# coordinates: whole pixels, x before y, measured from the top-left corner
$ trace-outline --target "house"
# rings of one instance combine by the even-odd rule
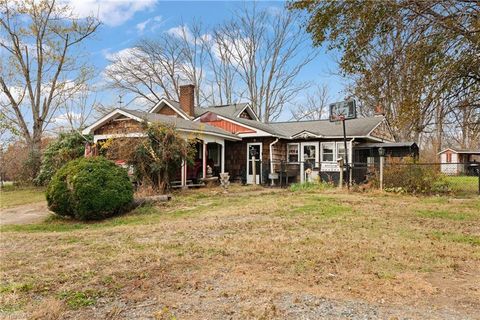
[[[114,110],[85,129],[83,134],[94,134],[94,142],[117,137],[141,137],[143,133],[141,127],[142,121],[172,124],[187,139],[197,139],[197,156],[195,169],[184,165],[181,169],[181,185],[185,186],[192,180],[206,177],[207,165],[213,167],[215,173],[229,172],[231,178],[242,180],[247,183],[257,182],[266,183],[283,177],[302,182],[319,175],[324,179],[338,179],[340,168],[337,163],[338,158],[345,158],[345,151],[342,125],[328,120],[262,123],[249,103],[242,103],[201,108],[194,105],[194,87],[190,85],[180,86],[180,98],[178,102],[163,98],[147,112],[120,108]],[[349,161],[374,156],[373,150],[380,144],[387,142],[391,150],[401,150],[402,155],[411,152],[418,154],[418,147],[412,149],[412,145],[396,144],[390,128],[383,114],[370,117],[353,119],[346,122],[347,154]],[[369,143],[376,144],[370,147]]]
[[[480,162],[480,150],[471,150],[455,148],[446,148],[438,153],[440,161],[441,171],[442,173],[450,175],[458,175],[462,174],[473,175],[475,174],[475,170],[477,170]]]

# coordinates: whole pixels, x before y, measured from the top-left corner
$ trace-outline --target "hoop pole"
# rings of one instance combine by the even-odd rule
[[[346,132],[345,117],[341,117],[342,121],[343,129],[344,149],[345,164],[346,172],[345,178],[347,186],[348,190],[350,186],[349,179],[349,169],[348,156],[347,147]]]

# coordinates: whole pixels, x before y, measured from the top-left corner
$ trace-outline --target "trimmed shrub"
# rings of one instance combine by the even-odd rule
[[[112,162],[102,157],[97,157],[93,158],[82,158],[71,161],[57,171],[49,183],[46,194],[48,205],[51,210],[59,215],[72,217],[79,220],[98,220],[113,216],[125,210],[133,200],[133,187],[125,169],[119,167]]]

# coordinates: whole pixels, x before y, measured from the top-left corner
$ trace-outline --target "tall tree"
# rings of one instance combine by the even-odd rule
[[[307,92],[306,99],[297,105],[291,110],[292,116],[296,121],[305,120],[317,120],[324,119],[328,117],[328,111],[329,99],[330,99],[327,86],[325,85],[316,85],[313,91]]]
[[[468,95],[479,96],[480,68],[480,5],[479,1],[459,0],[443,0],[421,1],[397,0],[378,1],[370,0],[346,0],[342,1],[297,1],[290,5],[292,9],[305,10],[308,14],[307,29],[317,46],[327,42],[330,49],[338,49],[341,53],[340,66],[344,74],[351,76],[355,79],[354,93],[366,100],[366,104],[373,107],[379,104],[383,105],[400,138],[412,138],[418,141],[425,134],[435,133],[437,140],[442,140],[444,128],[450,113],[461,106],[466,100],[473,101],[477,99],[464,99]],[[470,108],[479,108],[474,105],[470,104]],[[438,141],[438,149],[443,142]]]
[[[93,34],[99,26],[99,22],[93,17],[81,19],[75,17],[74,13],[64,2],[58,3],[54,0],[26,0],[22,1],[0,0],[0,45],[2,57],[0,64],[0,92],[2,96],[0,100],[1,113],[13,123],[25,141],[33,158],[33,166],[38,166],[41,141],[44,131],[60,106],[83,86],[88,78],[88,70],[75,53],[75,48]],[[34,175],[38,170],[33,170]]]
[[[156,38],[140,41],[134,48],[121,52],[112,59],[106,73],[112,87],[131,93],[135,96],[143,98],[149,104],[157,102],[162,96],[173,99],[178,99],[178,88],[180,83],[190,82],[196,86],[196,97],[199,104],[228,104],[244,98],[250,102],[262,120],[266,122],[276,119],[287,104],[292,103],[299,92],[309,85],[299,81],[299,74],[316,56],[318,52],[311,48],[311,40],[298,23],[298,13],[283,11],[273,14],[264,10],[260,10],[254,7],[239,9],[237,15],[213,29],[207,29],[195,22],[189,27],[185,25],[172,29]]]
[[[238,15],[223,26],[219,32],[222,36],[223,46],[228,49],[233,64],[237,65],[237,72],[245,91],[244,96],[249,100],[259,116],[266,123],[277,119],[286,105],[292,102],[299,92],[309,85],[298,81],[299,74],[318,54],[317,50],[312,49],[307,35],[298,24],[299,14],[292,12],[281,12],[273,15],[265,10],[260,10],[253,6],[239,11]]]

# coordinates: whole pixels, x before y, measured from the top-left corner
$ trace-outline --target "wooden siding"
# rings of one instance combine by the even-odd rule
[[[252,120],[254,120],[246,110],[245,110],[238,116],[241,118]]]
[[[382,122],[379,126],[372,131],[371,136],[377,138],[381,139],[385,141],[389,141],[391,142],[395,141],[395,140],[389,129],[387,124],[385,123],[387,122]]]
[[[164,105],[161,109],[156,112],[159,114],[170,116],[173,116],[180,117],[180,116],[177,112],[167,105]]]
[[[108,122],[95,130],[94,133],[95,135],[112,134],[117,134],[130,133],[141,132],[143,131],[142,124],[136,120],[130,119],[117,119]]]
[[[246,171],[247,151],[247,143],[262,143],[262,164],[264,169],[268,168],[270,157],[269,150],[270,144],[276,139],[271,137],[266,138],[245,138],[241,141],[237,142],[226,141],[225,148],[225,171],[230,173],[230,176],[234,178],[244,175]],[[286,147],[287,141],[283,140],[279,140],[273,147],[273,161],[286,160]],[[274,167],[274,171],[279,168],[279,164]]]
[[[229,121],[221,119],[216,119],[218,120],[208,121],[201,121],[204,123],[220,128],[235,134],[242,133],[255,133],[255,131],[253,130],[237,124],[235,124]]]

